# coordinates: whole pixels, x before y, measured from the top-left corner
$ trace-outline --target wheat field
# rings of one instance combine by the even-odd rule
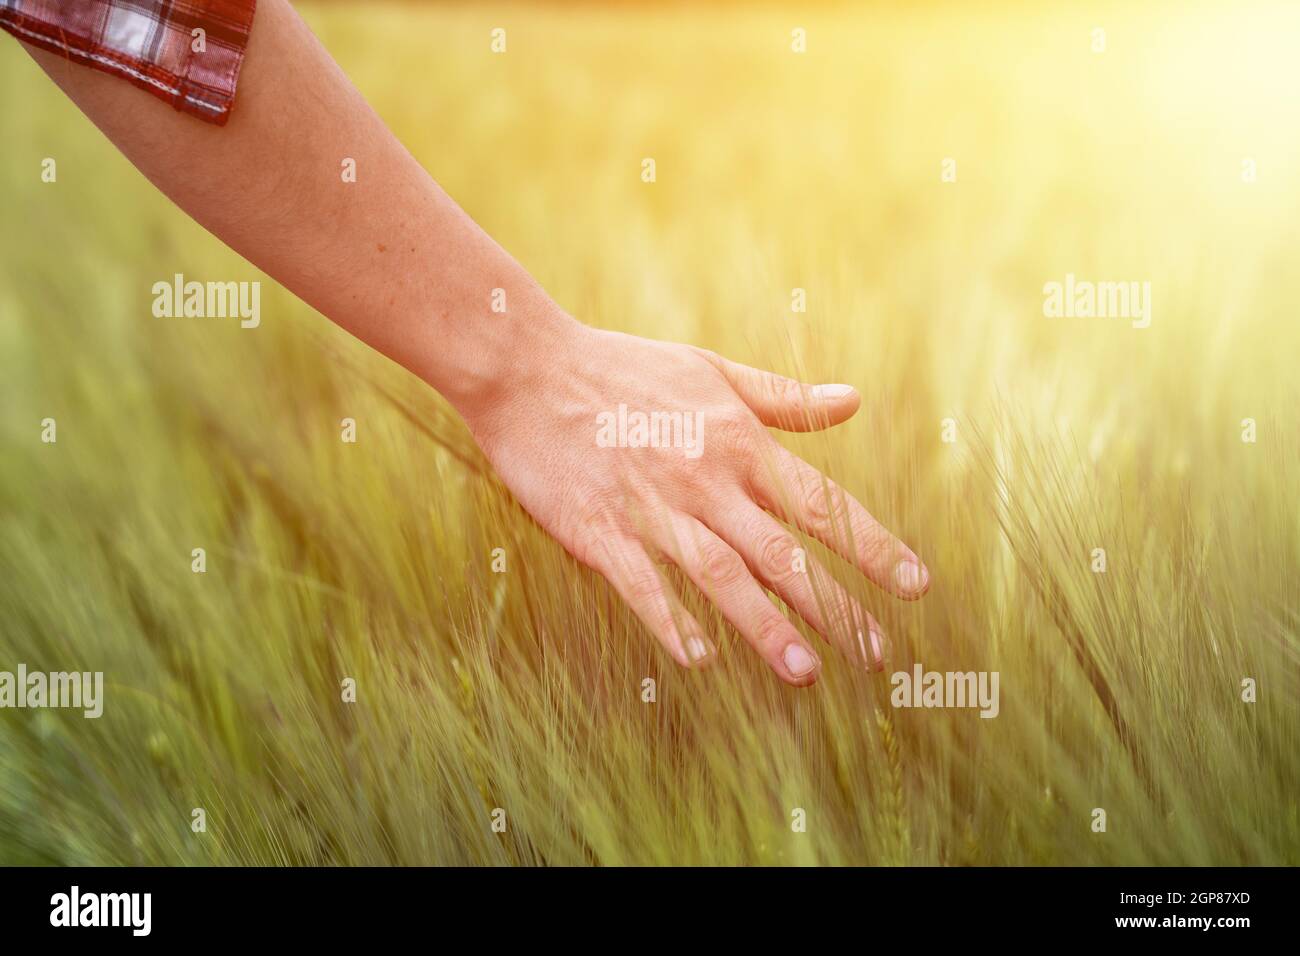
[[[149,186],[9,40],[0,49],[0,434],[0,666],[104,672],[105,714],[0,709],[0,864],[680,864],[1167,865],[1300,864],[1300,550],[1295,223],[1300,216],[1300,68],[1286,42],[1300,27],[1293,5],[1223,3],[1075,5],[300,4],[300,11],[378,111],[437,180],[573,314],[602,327],[701,345],[748,364],[863,391],[860,414],[829,432],[780,439],[838,480],[925,558],[935,582],[923,602],[896,604],[811,543],[881,622],[892,643],[885,674],[866,674],[831,655],[815,688],[784,687],[694,592],[687,602],[720,640],[720,667],[680,672],[605,585],[539,531],[495,480],[458,420],[435,393],[347,337],[207,235]],[[263,282],[262,325],[152,317],[149,289],[174,274]],[[889,673],[925,669],[1000,673],[1000,713],[891,707]],[[1150,320],[1045,316],[1044,285],[1067,278],[1150,282]],[[41,182],[42,158],[58,158],[58,182]],[[341,418],[357,420],[358,442],[340,442]],[[492,28],[507,29],[507,53],[491,53]]]

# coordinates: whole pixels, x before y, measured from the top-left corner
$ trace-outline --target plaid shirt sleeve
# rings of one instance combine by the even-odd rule
[[[222,126],[229,117],[257,0],[9,0],[0,0],[0,25],[19,39],[124,79],[164,99],[177,109]]]

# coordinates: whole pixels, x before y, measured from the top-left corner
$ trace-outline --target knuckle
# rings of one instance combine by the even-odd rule
[[[586,526],[579,524],[574,530],[570,537],[571,543],[569,549],[573,555],[578,561],[587,566],[603,573],[605,569],[604,555],[598,545],[598,539],[592,535]]]
[[[770,532],[760,540],[758,554],[761,572],[770,580],[785,579],[793,570],[793,559],[795,544],[791,536],[781,532]]]
[[[568,536],[570,542],[569,551],[583,564],[596,570],[608,578],[617,571],[617,564],[614,557],[614,536],[608,532],[606,524],[593,517],[589,519],[578,519]]]
[[[802,495],[803,511],[809,521],[820,526],[826,526],[833,522],[835,514],[834,500],[835,496],[834,487],[828,482],[824,480],[817,480],[804,490]]]
[[[597,493],[578,499],[576,487],[563,491],[560,512],[566,518],[547,530],[569,543],[568,550],[583,564],[605,573],[609,570],[615,546],[622,543],[619,515],[606,493]]]
[[[773,374],[770,378],[769,390],[772,399],[779,404],[786,405],[798,403],[802,397],[799,383],[792,379]]]
[[[702,548],[699,557],[699,564],[701,572],[710,583],[716,586],[725,588],[737,584],[744,572],[743,562],[733,550],[721,544],[712,544]]]
[[[652,569],[630,573],[626,579],[626,587],[629,597],[640,605],[645,606],[654,602],[662,592],[663,584],[656,571]]]
[[[789,636],[792,629],[791,625],[780,615],[774,611],[769,615],[765,615],[758,623],[755,629],[755,638],[758,644],[765,647],[775,643],[784,643]]]

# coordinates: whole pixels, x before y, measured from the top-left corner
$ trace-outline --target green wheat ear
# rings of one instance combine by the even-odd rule
[[[875,714],[876,725],[886,759],[889,785],[885,790],[885,830],[888,835],[889,858],[892,863],[905,864],[909,857],[909,830],[904,799],[903,776],[899,745],[895,731],[893,716],[878,709]]]

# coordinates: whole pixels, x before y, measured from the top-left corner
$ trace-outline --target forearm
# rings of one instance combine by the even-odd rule
[[[461,210],[395,138],[285,0],[260,0],[242,72],[237,106],[226,127],[214,127],[177,112],[131,86],[38,49],[28,50],[77,105],[157,187],[211,232],[329,318],[432,384],[463,412],[491,399],[497,387],[526,375],[520,359],[536,352],[571,323],[522,268]],[[496,289],[504,290],[505,314],[491,310]],[[355,161],[355,181],[344,180],[344,160]]]

